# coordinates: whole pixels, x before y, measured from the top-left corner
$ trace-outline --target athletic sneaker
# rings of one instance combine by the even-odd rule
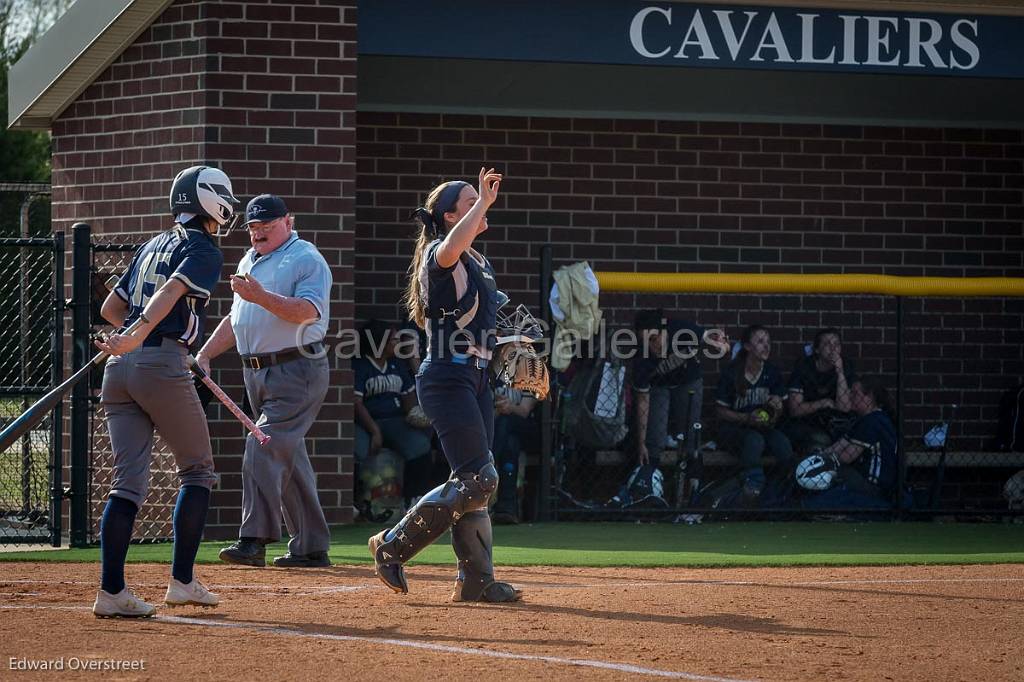
[[[164,600],[166,605],[175,606],[194,605],[208,607],[213,607],[219,604],[218,595],[210,592],[196,579],[186,585],[172,577],[169,584]]]
[[[130,590],[126,587],[120,592],[113,595],[101,589],[97,593],[93,608],[94,615],[98,618],[146,618],[154,616],[157,608],[140,599]]]

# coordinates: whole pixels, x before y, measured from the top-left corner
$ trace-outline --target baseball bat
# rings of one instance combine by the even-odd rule
[[[693,461],[688,468],[689,481],[688,479],[690,497],[689,502],[690,508],[695,507],[699,496],[704,465],[701,438],[702,434],[702,424],[698,422],[693,425],[695,436]]]
[[[191,370],[207,387],[253,435],[261,446],[265,446],[272,438],[263,432],[238,406],[206,373],[190,353],[187,359]]]
[[[53,408],[61,402],[66,394],[82,379],[89,374],[93,367],[103,362],[109,356],[104,351],[95,355],[81,368],[62,383],[46,394],[30,407],[0,433],[0,452],[4,451],[41,422]],[[121,334],[130,334],[144,321],[141,316]]]

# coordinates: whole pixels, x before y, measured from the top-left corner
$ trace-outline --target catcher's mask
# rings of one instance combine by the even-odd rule
[[[543,338],[544,334],[540,323],[529,311],[525,305],[521,304],[510,312],[504,312],[499,309],[496,318],[496,345],[511,343],[530,343]],[[499,297],[505,295],[499,291]],[[504,299],[507,303],[507,295]]]
[[[521,304],[510,312],[498,311],[496,322],[496,344],[495,356],[491,365],[494,369],[497,384],[513,387],[542,401],[547,397],[549,389],[549,379],[547,367],[531,345],[536,340],[543,338],[542,327],[525,306]]]

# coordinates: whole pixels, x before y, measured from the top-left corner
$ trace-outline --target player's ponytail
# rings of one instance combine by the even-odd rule
[[[404,296],[406,306],[413,321],[423,330],[426,326],[425,303],[422,293],[420,277],[426,247],[434,240],[443,237],[447,230],[447,224],[439,224],[434,215],[434,210],[442,193],[454,181],[440,184],[431,190],[422,208],[417,208],[412,216],[420,228],[408,274],[408,282]]]

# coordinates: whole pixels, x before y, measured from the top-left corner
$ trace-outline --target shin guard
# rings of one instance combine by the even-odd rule
[[[458,560],[459,572],[454,592],[452,597],[453,601],[477,601],[500,602],[517,601],[522,593],[506,583],[495,581],[492,556],[493,539],[491,521],[486,509],[481,509],[466,514],[452,526],[452,545]]]
[[[424,548],[431,544],[450,527],[470,512],[486,508],[490,497],[497,487],[498,476],[493,463],[488,463],[477,474],[464,473],[454,474],[448,481],[427,493],[402,519],[395,527],[370,539],[369,548],[374,557],[378,577],[394,591],[405,593],[408,589],[402,565]]]

